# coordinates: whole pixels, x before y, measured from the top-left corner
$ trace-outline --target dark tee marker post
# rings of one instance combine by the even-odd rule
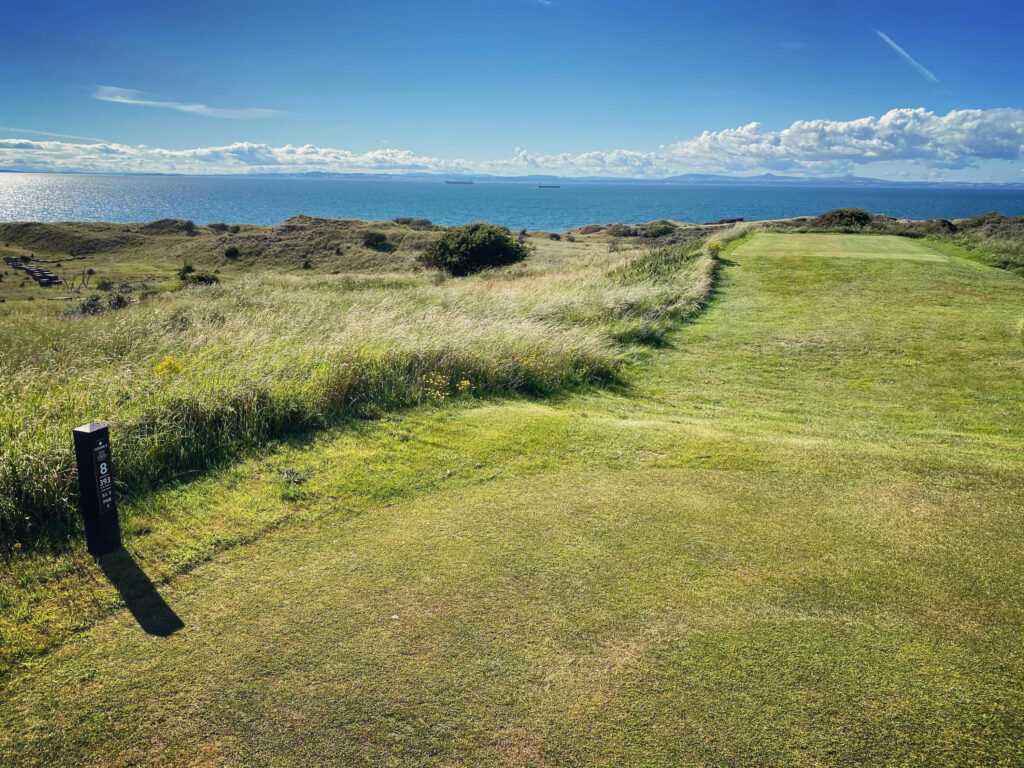
[[[87,546],[90,553],[95,556],[105,555],[121,547],[121,538],[113,484],[113,469],[108,427],[97,423],[90,423],[74,429],[73,433],[80,490],[80,504],[85,526]]]

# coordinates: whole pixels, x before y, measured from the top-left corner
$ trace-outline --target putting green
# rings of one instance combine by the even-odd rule
[[[803,234],[795,242],[792,235],[773,233],[761,233],[756,239],[758,253],[763,256],[817,256],[830,258],[899,259],[918,261],[943,261],[946,257],[923,246],[913,239],[891,236],[856,236],[814,233]]]

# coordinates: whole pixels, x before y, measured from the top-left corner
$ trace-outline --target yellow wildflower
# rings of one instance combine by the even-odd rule
[[[183,365],[172,356],[169,355],[156,365],[154,369],[155,373],[162,375],[173,375],[182,371]]]

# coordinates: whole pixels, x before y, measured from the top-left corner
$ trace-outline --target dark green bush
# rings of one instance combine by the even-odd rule
[[[811,220],[808,225],[817,228],[854,229],[863,228],[872,222],[873,218],[870,212],[858,208],[844,208],[829,211]]]
[[[638,229],[621,223],[615,223],[607,226],[605,231],[609,234],[615,237],[637,237],[640,233]]]
[[[76,304],[66,309],[63,314],[68,317],[94,315],[100,314],[105,308],[103,297],[98,294],[91,294]]]
[[[108,309],[114,310],[123,308],[127,306],[131,303],[131,297],[130,293],[123,293],[119,292],[111,295],[109,298],[107,303]]]
[[[411,217],[399,217],[394,219],[395,223],[417,230],[432,230],[436,228],[430,219],[415,219]]]
[[[81,317],[101,314],[106,311],[120,309],[128,306],[131,302],[131,294],[118,292],[105,298],[99,294],[92,294],[64,310],[64,317]]]
[[[232,260],[236,260],[241,257],[241,253],[238,248],[234,246],[230,246],[225,250],[224,255],[227,259]]]
[[[488,268],[504,266],[523,260],[530,252],[529,247],[516,241],[508,228],[482,222],[478,222],[447,230],[440,238],[429,245],[420,257],[420,261],[426,266],[443,270],[454,276],[465,276]]]
[[[658,238],[673,234],[676,228],[672,224],[665,222],[659,222],[653,224],[647,228],[645,235],[650,238]]]
[[[228,232],[232,233],[233,234],[237,234],[240,230],[240,225],[236,224],[232,225],[228,227]]]
[[[958,223],[961,231],[968,231],[974,236],[1004,240],[1012,240],[1019,241],[1024,239],[1024,217],[1008,217],[996,212],[991,212]]]
[[[380,232],[372,231],[366,233],[363,238],[363,246],[381,252],[389,252],[395,250],[395,246],[388,241],[386,234]]]
[[[226,232],[228,229],[228,224],[221,222],[216,222],[208,224],[208,228],[216,232]]]
[[[183,277],[182,279],[185,284],[190,286],[199,285],[211,285],[219,283],[219,279],[216,275],[208,273],[193,272]]]
[[[920,228],[924,234],[943,235],[955,234],[958,230],[957,226],[950,221],[945,219],[936,219],[923,221]]]

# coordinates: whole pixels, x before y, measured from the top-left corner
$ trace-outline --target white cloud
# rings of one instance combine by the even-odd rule
[[[389,147],[363,152],[309,145],[275,147],[267,144],[240,142],[223,146],[179,150],[104,142],[88,144],[20,138],[0,139],[0,169],[55,171],[202,173],[300,172],[381,172],[490,173],[510,176],[543,173],[571,176],[608,176],[654,178],[690,172],[750,174],[776,170],[803,176],[833,175],[876,166],[892,177],[904,173],[918,179],[965,169],[1003,169],[1005,176],[1016,175],[1024,155],[1024,111],[1016,109],[954,110],[944,116],[919,108],[895,109],[879,117],[866,117],[851,121],[801,120],[780,131],[764,131],[758,122],[719,131],[706,131],[695,137],[660,147],[657,151],[616,150],[538,155],[518,147],[510,157],[478,162],[429,156]]]
[[[875,30],[876,34],[904,59],[920,74],[926,79],[932,82],[936,83],[940,82],[936,76],[913,58],[910,54],[895,42],[887,35],[879,30]]]
[[[1024,111],[1010,108],[983,110],[954,110],[943,116],[922,108],[892,110],[880,117],[867,117],[849,121],[810,120],[796,122],[781,131],[763,132],[759,123],[717,132],[706,132],[695,138],[662,147],[663,152],[672,164],[694,164],[725,171],[752,170],[820,169],[831,170],[882,162],[907,161],[933,168],[952,169],[970,167],[983,160],[1019,161],[1024,155]]]
[[[170,109],[210,117],[233,119],[255,119],[279,117],[287,113],[276,109],[254,108],[216,108],[201,104],[156,100],[148,98],[143,92],[113,86],[99,85],[93,93],[93,98],[103,101],[126,104]]]
[[[225,146],[177,150],[146,146],[111,143],[80,144],[22,139],[0,139],[0,168],[31,169],[46,171],[61,171],[199,173],[295,172],[316,170],[332,172],[471,171],[472,167],[463,161],[418,156],[410,151],[386,148],[364,153],[356,153],[341,149],[315,147],[311,145],[274,147],[266,144],[240,142]]]

